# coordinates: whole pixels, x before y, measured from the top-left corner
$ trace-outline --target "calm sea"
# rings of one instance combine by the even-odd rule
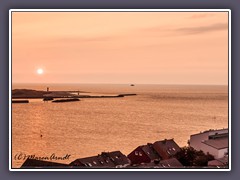
[[[138,146],[167,138],[173,138],[181,146],[185,146],[191,134],[210,129],[228,128],[228,86],[203,86],[157,85],[139,85],[131,86],[127,84],[118,85],[114,84],[63,84],[59,85],[49,84],[42,85],[36,84],[14,84],[12,89],[19,88],[45,90],[47,86],[52,90],[77,90],[89,92],[93,94],[106,94],[137,93],[137,96],[131,96],[122,98],[86,99],[82,99],[78,102],[58,103],[45,103],[41,100],[30,100],[30,104],[12,104],[12,161],[13,167],[19,168],[24,161],[23,157],[15,155],[21,154],[49,157],[54,153],[57,156],[62,157],[67,154],[71,155],[69,159],[56,161],[63,163],[68,163],[78,158],[92,156],[105,152],[118,150],[127,155]]]

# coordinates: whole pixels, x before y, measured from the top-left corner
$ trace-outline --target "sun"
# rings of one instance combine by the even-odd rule
[[[42,70],[44,69],[39,68],[37,70],[37,74],[41,75],[41,73],[42,75],[44,71]]]

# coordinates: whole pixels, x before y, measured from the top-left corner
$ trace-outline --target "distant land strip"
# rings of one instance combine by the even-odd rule
[[[12,91],[12,99],[43,99],[48,97],[49,98],[114,98],[128,96],[133,96],[138,94],[129,93],[127,94],[109,95],[82,95],[70,94],[73,93],[83,93],[83,91],[40,91],[29,89],[15,89],[13,90]],[[84,93],[86,93],[85,91]]]

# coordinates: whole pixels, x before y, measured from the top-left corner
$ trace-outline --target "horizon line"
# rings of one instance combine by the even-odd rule
[[[138,85],[194,85],[199,86],[197,85],[204,86],[227,86],[230,84],[200,84],[202,83],[197,84],[193,84],[181,83],[177,84],[176,82],[176,84],[172,83],[167,84],[165,83],[109,83],[111,82],[107,83],[100,83],[102,82],[98,83],[97,82],[83,83],[76,83],[72,82],[68,83],[67,82],[65,83],[61,82],[63,83],[41,83],[29,82],[23,83],[25,82],[12,82],[12,85],[17,84],[44,84],[42,85],[51,84],[96,84],[111,85],[111,84],[114,85],[127,85],[131,84]]]

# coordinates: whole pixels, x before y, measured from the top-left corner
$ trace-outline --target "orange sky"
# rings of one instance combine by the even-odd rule
[[[12,77],[13,83],[124,83],[167,84],[222,84],[226,85],[228,82],[228,12],[192,12],[12,12]],[[41,76],[36,73],[38,68],[42,68],[44,72]]]

